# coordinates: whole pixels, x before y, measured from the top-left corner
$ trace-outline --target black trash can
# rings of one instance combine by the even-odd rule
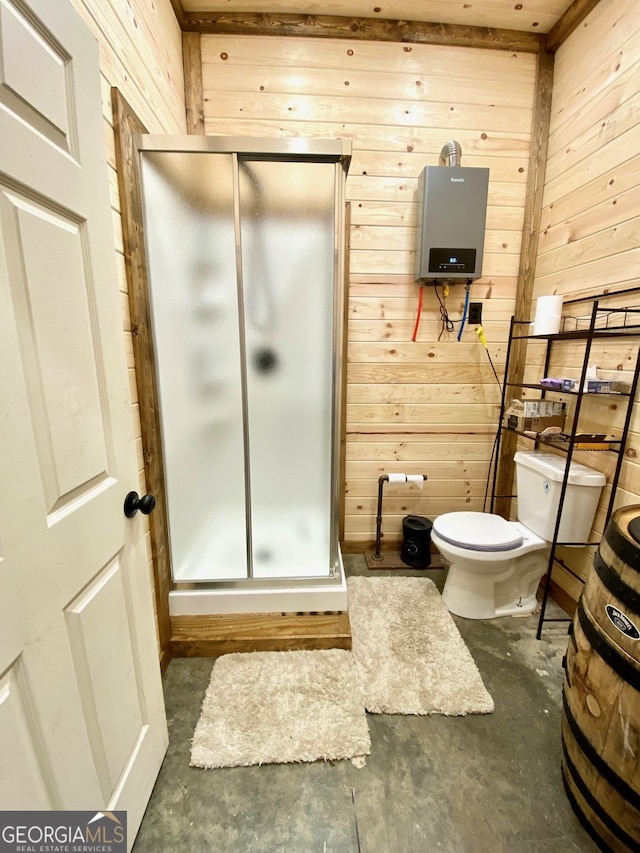
[[[427,517],[410,515],[403,518],[403,542],[401,552],[401,559],[405,564],[414,568],[428,568],[431,562],[431,551],[430,553],[432,522]]]

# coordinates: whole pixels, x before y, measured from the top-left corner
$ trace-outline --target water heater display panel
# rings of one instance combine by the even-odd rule
[[[476,259],[476,249],[431,248],[429,252],[429,272],[434,273],[466,273],[473,274],[475,271]]]

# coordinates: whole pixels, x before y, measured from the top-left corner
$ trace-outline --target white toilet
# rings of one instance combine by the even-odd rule
[[[522,615],[532,613],[537,606],[536,593],[541,577],[547,570],[550,546],[555,529],[566,460],[554,454],[534,451],[516,453],[514,459],[516,465],[518,521],[508,521],[497,515],[479,512],[452,512],[438,517],[433,524],[431,540],[450,565],[443,592],[443,599],[451,613],[471,619],[485,619],[509,615]],[[603,474],[576,463],[571,463],[557,542],[563,543],[583,543],[588,540],[601,492],[606,480]]]

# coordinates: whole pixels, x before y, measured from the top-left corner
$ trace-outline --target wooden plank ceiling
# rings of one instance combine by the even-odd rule
[[[182,0],[182,7],[186,13],[239,15],[246,14],[330,16],[439,23],[543,33],[548,33],[572,4],[572,0],[534,0],[519,2],[515,0],[474,0],[470,3],[448,0],[309,0],[228,0]]]

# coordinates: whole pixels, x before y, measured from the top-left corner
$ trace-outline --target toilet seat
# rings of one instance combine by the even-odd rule
[[[509,551],[520,547],[524,541],[521,532],[517,526],[498,515],[479,512],[454,512],[438,516],[433,525],[433,530],[444,541],[457,547],[474,551],[493,552]]]

